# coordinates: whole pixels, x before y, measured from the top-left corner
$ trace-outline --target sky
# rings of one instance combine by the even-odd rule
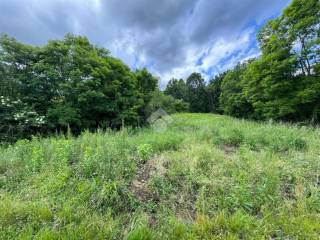
[[[0,33],[6,33],[20,41],[30,44],[39,45],[45,44],[49,39],[61,39],[68,33],[87,36],[92,43],[102,46],[110,50],[112,55],[119,58],[133,69],[147,67],[149,71],[159,78],[162,88],[172,77],[179,78],[185,78],[193,72],[201,72],[207,81],[217,74],[233,67],[236,63],[260,55],[256,40],[257,31],[270,19],[279,16],[284,8],[289,4],[290,0],[26,0],[0,0]]]

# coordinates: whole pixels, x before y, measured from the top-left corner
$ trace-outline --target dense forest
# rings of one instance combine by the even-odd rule
[[[181,112],[211,112],[231,115],[236,117],[263,120],[305,121],[315,123],[320,121],[320,2],[316,0],[294,0],[285,10],[279,18],[269,21],[260,31],[257,37],[261,51],[261,57],[240,63],[232,69],[218,75],[206,83],[200,73],[193,73],[185,80],[171,79],[163,93],[158,88],[158,79],[145,69],[132,70],[119,60],[111,56],[108,50],[90,43],[87,38],[69,34],[62,40],[53,40],[42,46],[32,46],[21,43],[6,35],[0,37],[0,141],[13,141],[20,138],[25,138],[35,134],[46,134],[70,130],[76,134],[85,129],[93,130],[99,128],[118,128],[124,125],[137,126],[143,125],[152,112],[161,107],[170,113]]]

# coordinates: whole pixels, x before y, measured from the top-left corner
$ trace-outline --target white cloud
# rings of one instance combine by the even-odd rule
[[[62,37],[69,32],[88,36],[91,41],[110,49],[113,55],[120,58],[131,67],[147,67],[154,73],[160,76],[163,85],[172,77],[185,77],[193,71],[207,72],[206,79],[210,75],[223,70],[241,60],[258,54],[253,44],[256,27],[265,20],[280,13],[283,7],[287,5],[289,0],[150,0],[50,0],[42,1],[32,0],[28,1],[14,0],[0,0],[0,32],[5,32],[24,42],[36,44],[43,44],[49,39]],[[202,56],[202,65],[196,64]]]
[[[226,40],[222,38],[212,43],[212,46],[206,47],[202,49],[200,47],[196,48],[190,48],[186,55],[185,64],[182,66],[176,68],[170,69],[170,71],[162,73],[158,73],[162,81],[162,87],[174,76],[176,78],[185,78],[193,72],[201,72],[204,76],[205,80],[209,80],[213,75],[231,68],[241,61],[256,57],[259,55],[259,51],[255,48],[251,48],[252,41],[255,37],[255,33],[253,29],[246,29],[239,37],[232,39]],[[199,59],[201,59],[201,63],[197,63]],[[225,63],[221,63],[224,59]]]

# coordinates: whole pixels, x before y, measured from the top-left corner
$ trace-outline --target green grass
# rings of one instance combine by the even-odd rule
[[[301,127],[285,124],[261,123],[239,120],[224,116],[205,114],[179,114],[172,116],[174,121],[162,132],[155,131],[151,128],[136,130],[126,129],[119,132],[110,132],[84,133],[78,138],[60,136],[29,141],[22,140],[11,146],[0,149],[0,239],[175,239],[320,239],[320,132],[319,128]],[[138,181],[138,187],[132,187]]]

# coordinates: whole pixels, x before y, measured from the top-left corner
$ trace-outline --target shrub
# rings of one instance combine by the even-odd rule
[[[147,162],[147,161],[150,157],[153,152],[152,146],[149,144],[142,144],[137,147],[137,153],[139,157],[143,163]]]
[[[169,114],[171,114],[179,112],[187,112],[189,108],[189,107],[188,103],[184,102],[183,100],[179,100],[172,97],[161,92],[155,92],[149,104],[147,105],[146,110],[147,115],[150,116],[151,114],[159,109],[163,109],[165,111]]]

